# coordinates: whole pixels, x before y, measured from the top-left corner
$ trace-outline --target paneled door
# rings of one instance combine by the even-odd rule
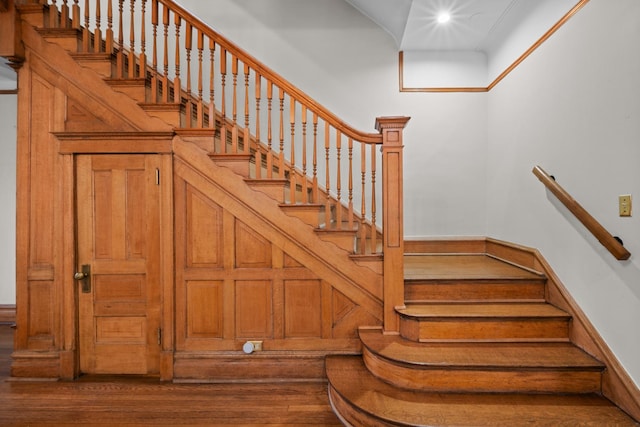
[[[107,155],[77,155],[76,194],[78,234],[78,271],[74,276],[78,282],[80,369],[82,373],[103,374],[158,374],[159,368],[161,331],[160,324],[161,291],[160,280],[160,196],[159,177],[161,161],[159,155],[126,154]]]

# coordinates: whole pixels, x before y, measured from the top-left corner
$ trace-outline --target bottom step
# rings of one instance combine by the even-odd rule
[[[595,394],[577,395],[544,394],[432,393],[410,391],[396,388],[374,377],[365,367],[360,356],[329,356],[326,361],[326,369],[329,382],[329,396],[334,410],[348,426],[485,426],[639,426],[632,419],[606,399]]]

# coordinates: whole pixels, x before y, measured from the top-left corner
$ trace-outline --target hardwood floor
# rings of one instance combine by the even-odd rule
[[[331,410],[328,402],[327,385],[323,383],[239,384],[185,384],[163,383],[153,379],[117,377],[87,377],[71,382],[43,382],[9,381],[13,329],[6,325],[0,325],[0,426],[66,426],[71,425],[94,426],[149,426],[153,425],[242,426],[270,425],[285,426],[342,426]]]

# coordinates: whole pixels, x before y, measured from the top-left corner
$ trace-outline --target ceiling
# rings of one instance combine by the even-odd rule
[[[448,75],[445,85],[462,86],[485,86],[512,64],[580,2],[576,0],[345,0],[389,33],[393,38],[399,51],[411,52],[420,69],[412,74],[425,76],[426,82],[417,82],[427,86],[439,86],[435,81],[442,80],[437,76],[423,71],[428,68],[440,70]],[[437,17],[442,11],[451,15],[450,21],[445,24],[438,23]],[[461,82],[451,80],[451,76],[463,76]],[[444,66],[443,55],[448,55]]]

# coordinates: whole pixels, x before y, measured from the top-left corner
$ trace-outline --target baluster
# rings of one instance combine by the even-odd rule
[[[279,106],[280,110],[279,121],[279,154],[278,152],[279,160],[279,176],[281,179],[285,179],[284,144],[284,91],[281,87],[279,90]]]
[[[366,241],[367,237],[366,228],[366,144],[360,142],[360,149],[361,181],[361,209],[360,218],[361,226],[359,230],[359,254],[365,254],[366,248]],[[375,253],[375,248],[372,247],[370,253]],[[372,232],[375,232],[375,227],[372,227]]]
[[[167,5],[163,3],[163,24],[164,30],[163,39],[163,52],[164,50],[163,60],[162,95],[162,100],[165,104],[169,102],[169,52],[168,46],[169,22],[170,14],[169,9]]]
[[[377,211],[376,202],[376,145],[371,143],[371,219],[371,247],[373,251],[377,251],[377,238],[376,215]]]
[[[226,145],[227,143],[226,109],[226,75],[227,73],[226,48],[220,48],[220,62],[221,84],[221,111],[220,109],[221,116],[220,135],[221,149],[221,153],[226,153],[227,151]]]
[[[181,17],[177,14],[174,13],[175,37],[175,65],[174,90],[174,103],[178,104],[182,104],[182,96],[180,66],[180,39]]]
[[[60,17],[58,9],[57,4],[56,5],[57,0],[52,0],[52,3],[49,8],[49,27],[52,28],[58,28],[59,26],[59,17]]]
[[[295,111],[296,105],[294,97],[290,97],[290,143],[290,179],[289,177],[290,185],[290,203],[295,205],[296,201],[297,177],[295,166]]]
[[[123,0],[119,0],[118,11],[118,48],[116,58],[116,77],[119,79],[123,78],[124,64],[124,50],[123,17]]]
[[[113,51],[113,14],[112,10],[113,6],[112,4],[112,0],[108,0],[107,11],[107,23],[106,40],[106,44],[105,49],[106,53],[111,54]]]
[[[152,16],[151,20],[152,24],[152,35],[153,39],[152,46],[153,51],[152,54],[152,67],[151,90],[151,103],[156,103],[158,100],[158,81],[157,77],[158,71],[157,39],[158,15],[158,0],[152,0]]]
[[[186,55],[187,73],[186,91],[187,103],[185,124],[187,128],[191,127],[193,115],[193,107],[191,85],[191,61],[192,39],[192,25],[187,20],[186,25],[185,41]]]
[[[342,224],[343,222],[342,211],[341,188],[342,188],[341,181],[341,142],[342,134],[338,129],[336,132],[336,151],[337,155],[336,188],[337,201],[336,206],[336,225],[339,230],[343,228]]]
[[[353,220],[353,141],[351,137],[348,140],[348,202],[348,229],[353,230],[354,223]]]
[[[302,194],[302,203],[308,203],[308,193],[307,162],[307,109],[305,105],[302,105],[301,108],[302,132]]]
[[[100,0],[96,0],[95,25],[94,36],[93,51],[97,53],[101,51],[102,36],[101,27],[101,9]]]
[[[214,152],[215,150],[215,130],[216,124],[215,101],[215,88],[214,84],[215,66],[215,43],[213,39],[209,39],[210,63],[209,88],[210,91],[209,96],[209,127],[213,129],[214,141]]]
[[[128,78],[135,78],[137,74],[136,71],[135,41],[135,0],[130,0],[130,40],[128,60]],[[141,66],[142,69],[142,63]]]
[[[62,28],[69,28],[69,11],[68,0],[63,0],[63,3],[61,8],[60,19],[60,24]]]
[[[197,43],[198,47],[198,94],[197,117],[197,128],[204,128],[204,124],[203,101],[203,61],[204,39],[204,35],[201,30],[198,30],[198,39]]]
[[[238,64],[238,59],[232,54],[232,153],[236,154],[238,151],[238,137],[237,114],[237,86]]]
[[[256,179],[261,179],[262,175],[262,158],[260,132],[260,114],[261,92],[261,75],[257,72],[255,72],[255,90],[256,114],[255,137],[257,142],[256,157],[255,161],[256,163]]]
[[[80,15],[80,11],[79,0],[74,0],[74,3],[72,9],[72,28],[77,29],[81,28]]]
[[[330,128],[329,123],[325,121],[325,156],[326,194],[325,219],[325,228],[327,229],[331,228],[331,210],[330,181]]]
[[[268,81],[267,86],[268,112],[268,134],[267,139],[268,139],[267,162],[267,178],[272,178],[273,174],[273,163],[272,140],[272,103],[273,85],[271,81]]]
[[[249,83],[250,69],[248,64],[244,64],[244,88],[245,98],[244,102],[245,120],[244,130],[243,137],[243,149],[244,154],[250,154],[250,123],[249,100]]]
[[[312,187],[312,199],[313,203],[319,203],[318,192],[318,188],[317,165],[318,165],[317,158],[317,146],[318,124],[318,115],[314,111],[313,118],[313,153],[312,166],[313,170]]]
[[[140,46],[139,67],[138,76],[142,78],[146,79],[147,64],[146,49],[146,6],[147,0],[141,0],[141,14],[140,37]]]
[[[90,4],[89,0],[85,0],[84,11],[84,17],[83,40],[83,52],[89,52],[90,42],[90,32],[89,28],[90,24]]]

